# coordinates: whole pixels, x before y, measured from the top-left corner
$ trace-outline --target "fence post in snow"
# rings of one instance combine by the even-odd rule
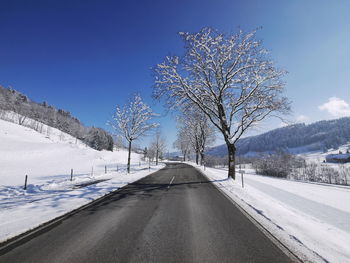
[[[105,175],[107,172],[107,166],[105,164]]]
[[[71,169],[71,174],[70,181],[72,181],[73,177],[73,169]]]
[[[243,175],[245,172],[244,170],[240,170],[238,171],[241,175],[242,187],[243,188],[244,188],[244,184]]]
[[[25,178],[24,190],[28,189],[27,188],[27,181],[28,175],[26,175]]]
[[[244,188],[244,184],[243,175],[245,173],[241,173],[242,187],[243,188]]]

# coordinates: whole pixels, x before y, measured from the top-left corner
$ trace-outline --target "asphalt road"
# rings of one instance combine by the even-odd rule
[[[37,262],[61,262],[202,262],[279,262],[279,263],[292,261],[276,246],[224,196],[194,168],[184,164],[168,164],[167,167],[145,178],[118,191],[106,200],[79,212],[64,220],[56,226],[23,244],[0,256],[0,262]]]

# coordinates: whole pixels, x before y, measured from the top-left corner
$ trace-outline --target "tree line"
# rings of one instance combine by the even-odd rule
[[[30,127],[40,132],[42,128],[42,124],[55,128],[76,138],[84,142],[89,146],[97,150],[106,150],[113,151],[113,138],[109,133],[101,128],[84,126],[78,119],[72,116],[69,112],[62,109],[57,109],[46,102],[38,103],[31,100],[25,95],[11,88],[7,88],[0,86],[0,110],[3,112],[12,112],[17,113],[14,120],[17,124]],[[4,115],[1,113],[0,117]]]
[[[323,151],[325,152],[330,149],[336,149],[340,146],[350,141],[350,117],[344,117],[339,119],[319,121],[308,125],[302,123],[291,125],[273,130],[260,135],[247,137],[240,139],[237,143],[237,155],[241,156],[248,155],[246,156],[262,153],[271,153],[281,151],[293,153],[297,153],[309,151]],[[227,155],[227,150],[223,144],[212,148],[208,150],[208,154],[218,156],[222,156]]]

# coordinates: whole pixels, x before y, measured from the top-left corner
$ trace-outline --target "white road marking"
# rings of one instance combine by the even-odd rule
[[[170,187],[170,186],[175,178],[175,177],[174,175],[170,182],[168,186],[169,189]]]

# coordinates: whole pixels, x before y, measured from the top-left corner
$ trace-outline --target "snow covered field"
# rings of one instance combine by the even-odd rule
[[[193,165],[199,169],[222,190],[228,195],[283,243],[307,262],[350,262],[350,187],[320,184],[305,183],[255,175],[253,170],[247,169],[244,178],[244,189],[241,185],[241,178],[238,173],[236,182],[227,178],[227,170],[208,168],[204,171],[203,167]]]
[[[106,151],[97,151],[86,146],[78,140],[51,127],[49,136],[37,132],[31,129],[6,121],[0,120],[0,242],[15,236],[88,203],[104,195],[139,179],[161,168],[163,165],[149,167],[148,163],[140,162],[140,155],[132,153],[132,161],[131,174],[126,174],[127,151],[121,150],[112,152]],[[23,190],[24,176],[28,174],[28,190]],[[74,169],[73,181],[70,181],[70,169]],[[104,172],[107,165],[107,173]]]

